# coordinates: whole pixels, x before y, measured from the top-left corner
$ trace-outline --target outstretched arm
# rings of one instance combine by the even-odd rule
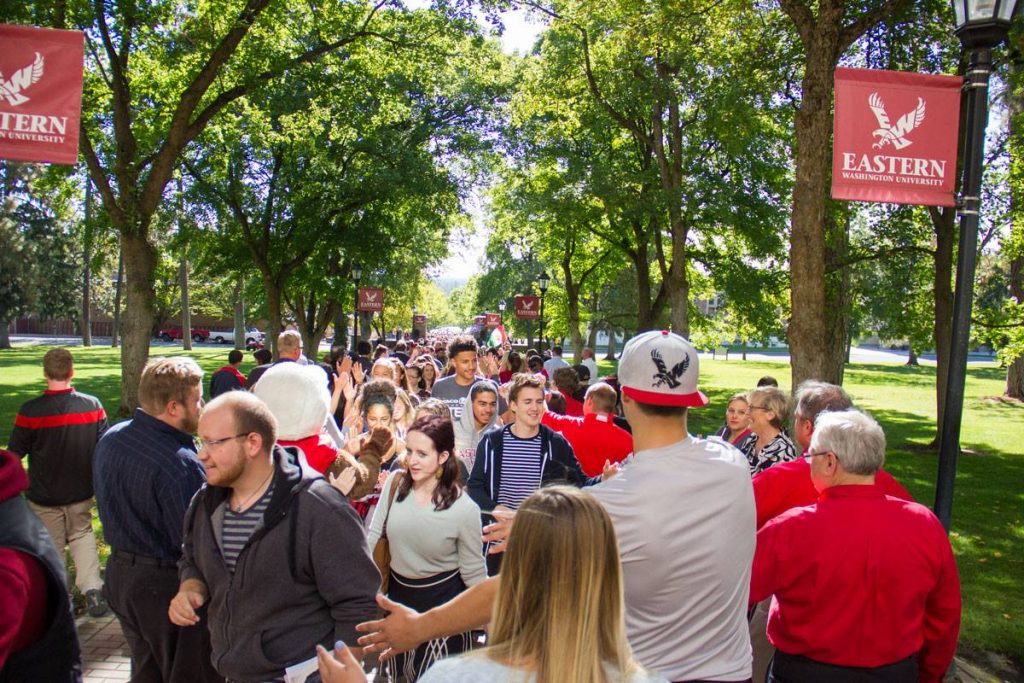
[[[428,640],[458,633],[485,626],[489,622],[492,608],[499,586],[499,576],[489,578],[465,591],[446,603],[422,613],[417,613],[411,609],[389,600],[381,594],[376,595],[378,606],[390,613],[383,619],[361,623],[355,629],[360,632],[368,634],[357,639],[364,653],[380,653],[380,661],[386,661],[397,654],[409,651]]]

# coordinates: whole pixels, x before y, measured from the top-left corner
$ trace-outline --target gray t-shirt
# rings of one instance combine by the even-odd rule
[[[463,407],[469,395],[472,386],[478,382],[492,382],[488,379],[480,378],[469,385],[462,386],[456,382],[456,375],[439,379],[433,386],[431,392],[431,397],[443,401],[451,411],[453,422],[457,422],[461,418]],[[507,403],[499,394],[498,399],[498,412],[499,416],[506,412],[508,408]],[[497,391],[497,385],[494,390]]]
[[[499,663],[480,653],[465,655],[441,660],[436,663],[419,679],[420,683],[478,683],[483,680],[492,683],[535,683],[536,678],[535,674],[512,668]],[[638,672],[623,678],[609,677],[613,683],[667,683],[667,679],[659,675],[645,672]]]

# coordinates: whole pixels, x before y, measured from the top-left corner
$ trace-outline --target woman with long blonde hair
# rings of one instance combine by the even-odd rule
[[[419,680],[423,683],[445,683],[467,681],[513,681],[527,683],[656,683],[666,679],[645,672],[634,659],[625,634],[622,572],[614,528],[606,511],[591,495],[573,487],[550,486],[531,494],[518,509],[506,550],[486,648],[467,655],[439,661]]]

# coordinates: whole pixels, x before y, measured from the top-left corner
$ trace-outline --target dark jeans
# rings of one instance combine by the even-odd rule
[[[121,626],[131,651],[132,663],[131,683],[219,683],[224,680],[212,667],[210,641],[205,610],[200,611],[200,624],[190,627],[179,627],[171,623],[168,616],[169,603],[179,590],[178,570],[170,564],[114,551],[107,562],[104,593]]]
[[[870,668],[837,666],[816,661],[803,656],[791,655],[776,650],[768,674],[768,683],[814,683],[825,681],[832,683],[917,683],[918,679],[917,657],[915,655],[888,665]]]

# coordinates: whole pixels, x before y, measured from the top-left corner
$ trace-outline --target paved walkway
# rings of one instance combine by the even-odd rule
[[[76,621],[82,648],[84,683],[110,683],[128,681],[130,677],[130,659],[128,647],[120,627],[115,617],[112,613],[98,619],[86,616],[79,617]],[[957,657],[956,661],[957,667],[956,673],[947,677],[946,683],[1001,683],[1015,678],[999,678]]]
[[[85,616],[79,617],[76,622],[82,649],[83,669],[83,683],[110,683],[128,681],[131,673],[130,654],[127,644],[118,622],[111,612],[107,616],[96,618]]]

